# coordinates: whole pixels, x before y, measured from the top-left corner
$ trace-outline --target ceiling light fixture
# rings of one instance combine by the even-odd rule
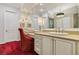
[[[63,17],[64,15],[64,13],[60,12],[61,13],[57,13],[56,16],[59,17]]]

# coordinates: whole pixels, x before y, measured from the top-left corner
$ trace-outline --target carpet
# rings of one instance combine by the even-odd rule
[[[11,41],[13,42],[8,42],[4,44],[0,44],[0,55],[38,55],[34,50],[30,51],[26,51],[28,50],[24,51],[21,49],[21,44],[20,43],[22,42],[18,41]]]

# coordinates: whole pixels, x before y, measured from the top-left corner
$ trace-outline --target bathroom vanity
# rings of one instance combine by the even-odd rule
[[[53,32],[55,33],[51,32],[35,32],[35,36],[34,39],[35,37],[34,46],[34,50],[40,55],[78,55],[79,53],[79,35],[75,35],[65,34],[66,33],[62,34],[61,33],[57,33]]]

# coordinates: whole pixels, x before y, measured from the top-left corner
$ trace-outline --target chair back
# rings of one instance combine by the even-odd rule
[[[24,37],[24,32],[22,28],[17,29],[19,30],[20,34],[20,39],[22,40]]]

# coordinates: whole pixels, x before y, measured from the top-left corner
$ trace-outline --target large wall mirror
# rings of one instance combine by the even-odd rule
[[[64,30],[66,28],[79,28],[79,11],[77,10],[79,10],[78,6],[74,6],[76,7],[73,7],[64,11],[62,12],[64,12],[64,16],[60,18],[48,18],[49,20],[49,28],[62,28],[63,26]]]

